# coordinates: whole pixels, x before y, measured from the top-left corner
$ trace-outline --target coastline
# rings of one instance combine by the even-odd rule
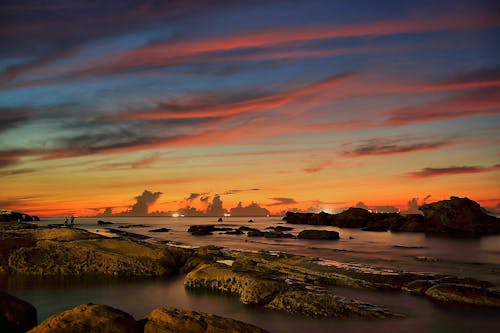
[[[466,292],[491,290],[492,302],[496,301],[498,284],[479,281],[470,276],[466,279],[435,273],[418,274],[383,268],[378,268],[374,265],[354,265],[341,257],[335,262],[316,259],[279,252],[247,252],[213,247],[203,247],[192,249],[127,239],[126,234],[116,238],[107,238],[76,229],[40,227],[36,229],[28,229],[19,233],[31,234],[32,245],[39,256],[40,250],[49,249],[51,254],[57,254],[61,247],[66,255],[74,255],[73,251],[76,247],[78,255],[84,249],[93,255],[104,256],[112,262],[119,258],[119,265],[108,264],[105,271],[91,265],[95,260],[90,261],[88,267],[81,263],[76,269],[71,261],[63,263],[59,260],[56,265],[48,265],[46,261],[42,267],[26,269],[24,259],[31,257],[32,253],[23,258],[9,259],[8,270],[30,276],[54,277],[67,275],[76,277],[88,276],[140,277],[149,278],[186,274],[184,285],[191,288],[228,292],[239,295],[241,302],[276,311],[284,311],[296,316],[351,318],[384,318],[408,316],[397,312],[398,308],[388,309],[383,306],[336,297],[334,293],[340,288],[383,293],[390,291],[421,294],[413,297],[432,297],[425,294],[425,290],[407,288],[414,281],[430,281],[429,288],[434,284],[443,284],[468,285]],[[19,232],[5,232],[2,235],[5,240]],[[333,293],[317,303],[318,296],[326,293]],[[269,286],[269,297],[265,296],[263,286]],[[120,270],[120,266],[128,266],[127,270]],[[58,266],[58,273],[54,274],[54,268]],[[255,288],[260,291],[255,295]]]

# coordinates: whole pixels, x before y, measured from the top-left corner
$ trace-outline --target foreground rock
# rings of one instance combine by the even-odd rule
[[[425,291],[425,295],[432,299],[440,302],[466,304],[479,306],[494,307],[500,308],[500,293],[496,290],[476,286],[459,284],[447,283],[438,284],[429,288]]]
[[[0,291],[0,332],[9,332],[13,333],[20,332],[24,332],[36,326],[37,322],[37,311],[31,304],[4,292]]]
[[[419,232],[473,235],[483,235],[500,233],[500,219],[489,215],[482,209],[478,203],[467,198],[451,197],[451,199],[423,205],[420,208],[424,215],[412,214],[403,216],[397,213],[373,213],[363,208],[350,208],[338,214],[329,214],[322,212],[318,214],[287,212],[283,219],[288,223],[297,224],[324,225],[335,226],[343,228],[360,228],[366,231],[384,231]]]
[[[43,276],[116,276],[142,277],[170,275],[178,271],[185,263],[189,252],[177,248],[140,242],[132,240],[114,238],[110,239],[78,229],[60,228],[39,228],[35,229],[5,230],[0,233],[0,252],[2,256],[2,267],[5,272],[17,274]]]
[[[308,239],[327,240],[337,240],[340,238],[339,233],[335,231],[319,230],[303,230],[298,234],[297,238],[302,239]]]
[[[170,307],[154,309],[143,322],[144,324],[144,333],[212,333],[221,332],[234,333],[265,333],[267,331],[247,323],[206,313],[194,311],[186,311]]]
[[[72,309],[53,315],[28,332],[33,333],[44,333],[48,332],[55,333],[64,333],[68,332],[77,333],[99,332],[106,333],[139,333],[136,322],[132,316],[120,310],[108,306],[102,305],[87,304],[78,306]]]
[[[230,267],[221,263],[203,264],[186,276],[184,283],[186,287],[208,289],[238,294],[242,303],[260,305],[268,308],[306,316],[321,316],[345,318],[351,317],[368,318],[387,318],[399,316],[385,308],[335,296],[321,287],[312,287],[306,283],[308,274],[298,274],[292,270],[286,270],[284,266],[277,265],[273,267],[266,266],[269,260],[260,261],[257,257],[249,258],[236,257]]]

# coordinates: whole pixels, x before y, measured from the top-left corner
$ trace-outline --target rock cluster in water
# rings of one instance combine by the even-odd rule
[[[331,288],[336,286],[384,291],[402,291],[426,297],[433,301],[493,307],[500,310],[500,295],[497,287],[487,281],[430,273],[412,273],[401,271],[390,271],[366,266],[324,261],[290,254],[263,252],[256,253],[231,251],[212,246],[189,249],[139,241],[132,238],[108,238],[74,228],[34,228],[31,224],[16,223],[0,225],[0,274],[19,274],[27,276],[80,276],[141,277],[168,276],[179,272],[187,274],[184,281],[185,287],[209,289],[238,295],[241,302],[299,315],[345,318],[390,318],[402,316],[395,311],[381,306],[337,296]],[[23,318],[19,313],[9,314],[3,309],[17,309],[9,305],[0,309],[0,324],[17,322],[8,318]],[[205,322],[206,327],[219,327],[214,324],[222,319],[196,314],[196,320]],[[102,313],[112,315],[112,310],[99,308],[97,314]],[[82,312],[95,310],[88,306],[77,310]],[[173,311],[181,317],[185,317],[182,313]],[[334,233],[328,237],[337,237]]]
[[[168,307],[155,309],[143,319],[136,321],[130,314],[110,306],[93,304],[84,304],[53,315],[37,325],[36,310],[32,305],[9,294],[0,292],[0,331],[14,333],[20,332],[39,333],[65,333],[69,332],[74,333],[102,332],[109,333],[195,333],[218,332],[264,333],[268,332],[253,325],[236,320],[222,317],[202,312],[181,310],[176,308]]]
[[[386,231],[421,232],[455,234],[482,235],[500,233],[500,219],[487,214],[478,203],[467,198],[451,197],[450,199],[422,205],[420,209],[424,215],[415,214],[403,215],[396,213],[374,213],[362,208],[350,208],[338,214],[318,213],[305,213],[287,212],[283,219],[288,223],[295,224],[326,225],[335,226],[343,228],[360,228],[367,231]]]

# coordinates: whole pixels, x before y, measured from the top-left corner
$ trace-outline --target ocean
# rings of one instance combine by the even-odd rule
[[[218,223],[216,218],[198,217],[113,217],[109,218],[77,218],[75,226],[97,233],[108,234],[106,227],[153,237],[147,241],[166,241],[185,246],[215,245],[244,251],[279,251],[318,258],[329,264],[345,264],[368,269],[379,267],[398,271],[437,272],[486,280],[500,285],[500,235],[477,238],[459,238],[434,237],[418,233],[371,232],[354,229],[340,229],[335,227],[285,224],[280,218],[252,218],[254,222],[248,222],[249,218],[229,217]],[[306,318],[265,310],[240,303],[237,297],[213,292],[196,292],[183,288],[183,276],[166,279],[86,281],[66,279],[49,280],[9,278],[0,281],[0,288],[32,303],[38,309],[39,322],[57,312],[88,302],[111,305],[127,312],[139,320],[153,309],[164,305],[207,312],[248,322],[274,332],[358,332],[362,330],[373,332],[402,331],[411,332],[468,332],[478,329],[485,330],[497,328],[500,323],[499,311],[466,307],[452,307],[435,304],[425,298],[398,292],[387,292],[334,288],[336,294],[384,306],[407,315],[407,318],[372,321]],[[271,226],[286,225],[294,228],[290,233],[295,234],[305,229],[322,229],[339,231],[341,239],[331,241],[320,241],[293,239],[250,238],[245,235],[231,235],[215,233],[207,236],[192,236],[187,230],[189,225],[214,224],[219,227],[234,227],[247,226],[262,230]],[[43,219],[39,224],[62,223],[63,218]],[[113,221],[112,225],[100,226],[96,223],[98,219]],[[165,227],[172,230],[164,233],[154,233],[149,230]]]

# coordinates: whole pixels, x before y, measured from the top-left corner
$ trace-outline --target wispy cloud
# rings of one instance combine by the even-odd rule
[[[457,140],[419,141],[409,138],[398,138],[396,139],[374,139],[357,145],[353,148],[341,152],[341,155],[348,157],[357,157],[373,155],[379,155],[400,154],[417,152],[422,151],[439,149],[448,146],[459,143]]]
[[[491,167],[477,166],[453,166],[441,168],[429,168],[431,167],[424,168],[419,171],[413,172],[408,173],[407,175],[414,178],[425,178],[430,177],[445,176],[461,174],[471,174],[487,172],[495,171],[500,170],[500,163],[499,165],[489,166]]]
[[[273,200],[277,202],[265,205],[268,206],[276,206],[285,205],[298,204],[298,203],[295,199],[291,198],[283,197],[274,197],[269,199]]]

